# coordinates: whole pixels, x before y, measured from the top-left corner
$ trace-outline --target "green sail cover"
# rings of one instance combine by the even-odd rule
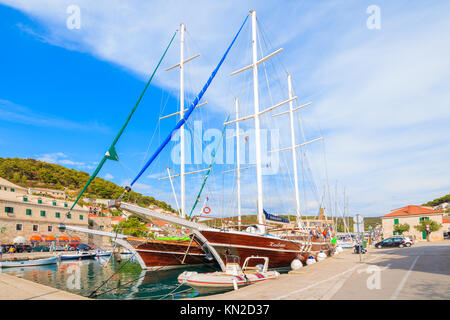
[[[159,238],[156,240],[169,241],[189,241],[192,239],[189,237],[184,237],[180,238],[176,237],[161,237],[163,238]]]
[[[106,161],[107,160],[119,161],[119,158],[115,148],[115,146],[126,127],[131,119],[131,118],[135,111],[148,87],[166,54],[174,39],[177,32],[175,32],[170,41],[158,63],[151,76],[138,99],[136,103],[128,116],[124,124],[115,138],[108,150],[95,170],[85,185],[75,201],[69,211],[70,212],[74,207],[92,181],[97,175]]]

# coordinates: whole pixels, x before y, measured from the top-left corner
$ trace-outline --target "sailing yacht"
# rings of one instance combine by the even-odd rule
[[[269,258],[269,269],[289,267],[292,261],[296,259],[304,261],[311,256],[316,256],[321,251],[330,256],[332,250],[331,239],[317,230],[302,225],[300,217],[299,193],[297,177],[295,177],[295,184],[297,220],[297,227],[292,229],[289,235],[282,235],[270,234],[267,219],[271,217],[264,213],[261,150],[260,121],[261,115],[271,111],[285,104],[291,104],[289,109],[291,128],[291,147],[273,151],[278,152],[286,150],[292,150],[295,176],[297,174],[295,149],[321,139],[319,138],[296,146],[293,131],[292,112],[305,106],[294,108],[292,102],[297,98],[292,96],[290,77],[288,77],[289,89],[289,99],[278,104],[261,111],[260,108],[258,86],[258,66],[283,50],[280,49],[259,60],[257,58],[257,34],[256,13],[253,9],[250,13],[252,24],[252,64],[231,74],[232,75],[249,70],[253,71],[253,92],[254,114],[252,115],[225,122],[226,125],[252,119],[254,119],[255,135],[257,189],[257,209],[258,223],[243,230],[235,230],[231,228],[224,228],[220,229],[209,227],[203,224],[172,216],[163,215],[155,211],[138,207],[118,200],[111,201],[110,205],[133,213],[143,218],[154,218],[159,219],[188,228],[205,251],[213,256],[224,271],[227,256],[234,255],[240,258],[241,264],[247,258],[253,256],[263,256]]]
[[[136,258],[142,268],[156,270],[168,269],[206,263],[211,261],[212,257],[199,238],[191,235],[188,241],[170,240],[152,240],[132,237],[96,230],[85,229],[67,225],[61,223],[59,227],[61,231],[68,230],[110,237],[115,242],[136,254]],[[199,102],[210,85],[224,61],[246,22],[248,17],[247,16],[225,53],[213,71],[205,84],[188,109],[184,109],[184,64],[200,55],[197,55],[188,59],[184,60],[184,39],[185,25],[181,23],[180,50],[180,63],[166,70],[180,67],[180,111],[169,116],[180,114],[180,118],[175,127],[165,139],[143,168],[125,190],[130,191],[133,185],[169,142],[176,131],[180,130],[181,142],[181,204],[180,217],[159,213],[163,219],[156,217],[156,219],[167,221],[167,219],[173,218],[183,222],[190,222],[185,217],[185,184],[184,177],[187,173],[184,170],[184,125],[194,109],[202,105]],[[116,137],[100,163],[82,190],[75,202],[77,202],[90,183],[96,176],[107,159],[114,160],[118,160],[117,154],[115,150],[115,145],[123,132],[157,69],[175,36],[174,35],[158,65],[146,86],[138,101],[132,110],[120,132]],[[144,215],[143,218],[147,220],[154,218],[149,215]],[[198,170],[203,172],[210,169]],[[152,211],[150,209],[140,208],[145,210]],[[134,214],[134,211],[128,211]],[[183,225],[183,223],[177,225]]]

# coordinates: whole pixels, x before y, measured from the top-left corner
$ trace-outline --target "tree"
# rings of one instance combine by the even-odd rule
[[[425,232],[426,234],[427,241],[430,241],[429,236],[432,232],[438,231],[442,226],[441,224],[433,220],[425,219],[426,220],[422,220],[419,225],[414,226],[414,228],[421,232]],[[427,226],[429,226],[429,230],[427,230]]]
[[[403,232],[408,232],[410,229],[410,225],[406,223],[404,224],[395,224],[393,230],[395,232],[400,233],[398,234],[403,234]]]
[[[130,216],[127,220],[121,222],[114,226],[113,227],[114,231],[121,232],[122,228],[124,234],[137,237],[143,237],[147,235],[148,231],[145,224],[139,218],[134,216]]]

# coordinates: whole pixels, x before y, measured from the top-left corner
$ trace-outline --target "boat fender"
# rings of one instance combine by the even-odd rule
[[[298,259],[294,259],[291,263],[291,265],[290,265],[292,270],[296,270],[303,267],[303,266],[302,262]]]
[[[237,281],[234,277],[233,282],[233,286],[234,290],[238,290]]]
[[[317,261],[321,261],[325,259],[326,259],[327,255],[322,251],[321,250],[317,256]]]
[[[317,261],[313,258],[315,257],[309,257],[306,262],[307,265],[315,264],[316,262]]]

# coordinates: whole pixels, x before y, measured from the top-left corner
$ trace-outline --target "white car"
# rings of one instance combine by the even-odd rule
[[[405,243],[405,246],[408,247],[409,247],[414,244],[413,240],[407,236],[400,236],[404,239]]]

